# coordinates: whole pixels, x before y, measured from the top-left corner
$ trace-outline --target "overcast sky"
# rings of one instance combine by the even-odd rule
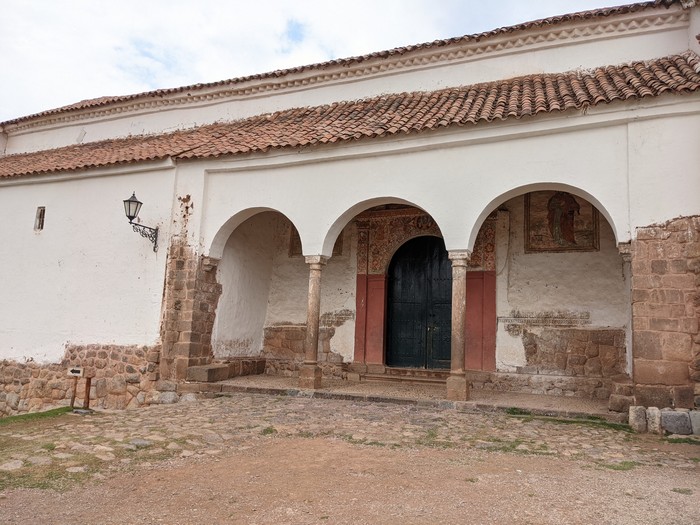
[[[614,0],[293,0],[0,0],[0,122],[99,96],[131,94],[156,89],[220,80],[362,54],[440,39],[476,33],[545,17],[617,4]]]

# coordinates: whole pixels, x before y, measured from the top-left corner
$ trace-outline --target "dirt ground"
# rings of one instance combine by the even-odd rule
[[[478,524],[609,524],[700,525],[700,447],[692,444],[668,444],[659,437],[635,436],[609,429],[593,430],[584,426],[552,424],[536,420],[528,422],[500,415],[441,413],[398,407],[257,398],[239,400],[259,412],[237,410],[240,430],[208,442],[209,430],[201,432],[199,453],[189,456],[176,449],[176,455],[152,454],[145,447],[127,453],[144,458],[120,465],[120,454],[115,447],[113,460],[96,463],[81,481],[62,491],[6,485],[0,492],[0,524],[87,524],[382,524],[393,525],[455,523]],[[167,421],[173,429],[206,424],[191,421],[196,414],[218,431],[224,425],[222,416],[235,400],[216,400],[198,405],[165,407],[132,414],[104,414],[91,420],[62,415],[60,425],[49,421],[13,427],[0,432],[6,447],[40,447],[46,438],[59,445],[49,453],[58,456],[59,449],[78,455],[87,442],[100,443],[116,429],[129,425],[137,427],[155,444],[157,423]],[[620,463],[594,461],[556,454],[540,455],[510,447],[495,447],[505,435],[524,438],[535,429],[540,440],[550,444],[580,436],[580,446],[598,446],[604,437],[608,444],[598,453],[620,456]],[[412,440],[398,446],[398,436],[411,434],[399,425],[409,416],[414,418],[413,432],[433,436],[433,422],[442,416],[466,431],[482,423],[496,435],[485,450],[479,448],[481,441]],[[373,423],[391,421],[381,432],[384,442],[357,439],[327,430],[340,424],[329,420],[335,417],[346,422],[351,415],[362,433]],[[86,435],[82,444],[70,440],[63,449],[51,431]],[[653,462],[623,461],[633,443],[638,458],[653,458]],[[22,457],[27,470],[32,458],[9,453],[5,458]],[[116,436],[125,444],[139,443],[127,436]],[[175,431],[163,431],[163,436],[172,437]],[[269,430],[272,421],[279,431]]]
[[[311,439],[287,440],[270,438],[203,460],[174,459],[136,472],[123,473],[61,493],[31,489],[10,490],[0,497],[0,522],[7,524],[208,524],[385,524],[390,525],[452,523],[487,524],[652,524],[697,525],[700,521],[700,481],[697,472],[640,467],[627,471],[610,471],[559,459],[486,452],[465,454],[459,450],[422,449],[396,450],[350,444],[339,440]]]

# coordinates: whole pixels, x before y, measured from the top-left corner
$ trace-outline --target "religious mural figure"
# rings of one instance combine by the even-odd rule
[[[547,190],[527,193],[524,198],[525,216],[525,253],[588,251],[597,251],[599,247],[599,213],[591,203],[580,197],[576,197],[568,192]]]
[[[554,241],[561,246],[576,245],[574,225],[575,214],[580,214],[580,205],[572,195],[566,192],[556,192],[549,200],[547,205],[548,211],[548,220],[549,230]]]

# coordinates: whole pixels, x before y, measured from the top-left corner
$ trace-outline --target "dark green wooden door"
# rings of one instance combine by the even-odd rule
[[[387,308],[387,365],[395,367],[434,368],[450,368],[451,310],[451,266],[443,240],[437,237],[427,236],[413,239],[407,242],[396,252],[389,266]]]

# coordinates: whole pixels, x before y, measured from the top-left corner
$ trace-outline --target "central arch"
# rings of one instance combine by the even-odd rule
[[[436,369],[450,367],[452,273],[451,264],[442,238],[434,236],[420,236],[406,242],[395,253],[389,266],[387,288],[387,365],[391,367]]]

